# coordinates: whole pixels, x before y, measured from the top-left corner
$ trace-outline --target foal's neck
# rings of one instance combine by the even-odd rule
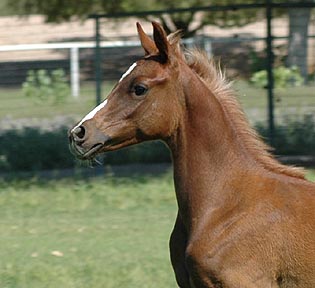
[[[245,166],[242,170],[242,163],[247,161],[242,161],[242,152],[238,150],[237,142],[235,140],[235,136],[227,118],[226,118],[219,102],[204,84],[197,76],[193,75],[186,85],[187,89],[184,91],[186,102],[186,111],[183,115],[178,129],[171,139],[169,145],[172,151],[174,168],[174,179],[177,199],[180,213],[186,225],[192,227],[195,220],[197,223],[199,218],[212,208],[216,208],[223,205],[224,201],[228,198],[232,197],[229,193],[233,193],[228,187],[228,182],[232,179],[235,172],[245,171]]]

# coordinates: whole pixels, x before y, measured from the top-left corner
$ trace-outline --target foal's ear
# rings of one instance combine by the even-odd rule
[[[145,56],[150,55],[157,54],[158,52],[157,48],[154,42],[144,31],[142,27],[138,21],[136,24],[137,25],[137,29],[140,41],[142,46],[145,51]]]
[[[153,27],[153,36],[155,44],[159,52],[159,56],[161,57],[161,61],[164,63],[168,61],[169,59],[170,49],[170,45],[167,39],[167,36],[164,30],[161,25],[157,22],[153,21],[152,23]]]

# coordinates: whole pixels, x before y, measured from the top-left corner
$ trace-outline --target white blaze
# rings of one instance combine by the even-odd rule
[[[82,125],[82,123],[83,123],[88,120],[93,118],[98,111],[105,107],[107,103],[107,98],[106,100],[101,103],[101,104],[96,107],[83,118],[72,130],[72,132],[78,127]],[[133,63],[128,69],[121,77],[119,81],[120,82],[132,72],[135,67],[136,67],[137,63]]]
[[[105,100],[101,103],[101,104],[96,107],[83,118],[72,130],[73,131],[78,127],[82,125],[82,123],[88,120],[93,118],[98,111],[105,107],[107,103],[107,99]]]
[[[128,69],[121,77],[119,81],[120,82],[132,72],[135,67],[136,67],[137,63],[133,63]]]

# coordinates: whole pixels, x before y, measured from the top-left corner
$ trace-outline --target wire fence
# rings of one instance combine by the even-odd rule
[[[31,16],[27,18],[0,17],[0,73],[0,130],[29,125],[38,125],[48,129],[78,120],[98,102],[103,99],[130,64],[143,55],[136,33],[135,23],[138,19],[133,13],[120,18],[112,19],[113,15],[96,15],[82,23],[74,22],[59,24],[46,24],[42,16]],[[263,123],[270,127],[270,108],[275,126],[280,126],[296,119],[303,119],[307,115],[315,116],[315,8],[308,7],[309,14],[305,14],[305,7],[276,7],[271,10],[270,26],[271,30],[268,38],[268,19],[264,17],[257,21],[241,27],[220,28],[214,25],[205,26],[192,38],[183,40],[186,47],[196,46],[207,51],[209,56],[220,59],[221,64],[226,70],[228,78],[234,81],[234,88],[252,124]],[[307,18],[307,34],[302,34],[305,49],[290,58],[290,54],[294,51],[299,29],[304,27],[303,18]],[[265,16],[266,6],[260,4],[252,7],[243,7],[237,9],[261,9],[261,14]],[[140,19],[146,31],[151,33],[151,26],[149,22]],[[273,69],[273,83],[268,77],[268,62]],[[292,8],[301,12],[297,20],[290,14]],[[53,73],[58,69],[64,72],[53,80]],[[225,7],[224,9],[236,9],[235,7]],[[270,106],[270,92],[273,98]],[[66,88],[59,83],[67,83]],[[268,52],[268,39],[271,46]]]

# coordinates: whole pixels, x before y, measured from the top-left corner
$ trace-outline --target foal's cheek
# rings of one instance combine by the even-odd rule
[[[159,139],[164,138],[170,136],[172,128],[171,128],[173,120],[169,117],[158,112],[154,112],[156,113],[151,113],[142,118],[140,123],[138,123],[138,126],[143,134],[152,139]]]

